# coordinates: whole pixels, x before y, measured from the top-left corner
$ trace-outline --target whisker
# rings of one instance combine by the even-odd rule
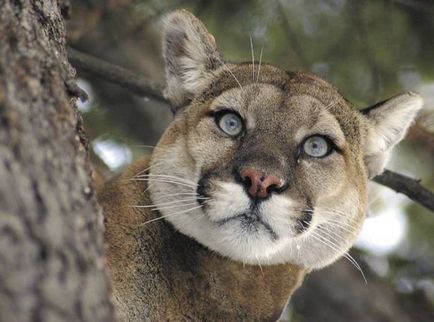
[[[324,111],[327,111],[334,107],[338,102],[338,100],[335,100],[331,102],[325,107]]]
[[[349,217],[348,214],[339,213],[335,211],[324,209],[315,208],[318,210],[322,213],[325,214],[332,215],[332,219],[336,219],[334,220],[340,219],[346,222],[357,222],[357,220],[358,219]]]
[[[340,249],[331,241],[317,232],[311,231],[311,233],[312,237],[316,239],[333,250],[339,252],[340,252]],[[354,258],[347,252],[346,251],[343,255],[361,274],[362,278],[367,285],[367,280],[363,271],[360,266]]]
[[[191,180],[181,177],[171,175],[153,174],[147,174],[139,176],[137,178],[158,178],[165,178],[178,180],[182,182],[189,183],[190,183],[195,186],[197,186],[197,183]]]
[[[347,229],[349,229],[353,231],[357,231],[358,226],[359,228],[359,223],[358,221],[349,219],[348,221],[340,219],[342,217],[338,217],[336,218],[327,218],[325,222],[324,223],[330,222],[343,227],[347,227]],[[349,218],[344,218],[347,219]]]
[[[243,88],[240,82],[239,81],[232,72],[229,68],[220,58],[216,56],[217,60],[222,64],[223,68],[225,68],[230,74],[232,76],[239,86],[242,91],[243,89]]]
[[[252,81],[254,81],[255,73],[254,55],[253,42],[253,41],[251,35],[249,36],[250,40],[251,51],[252,61]]]
[[[316,206],[313,208],[318,209],[329,210],[329,212],[330,212],[342,215],[343,216],[348,217],[348,214],[344,213],[344,212],[334,208],[321,206]]]
[[[351,229],[352,231],[356,231],[356,227],[354,225],[359,223],[356,221],[352,222],[352,221],[347,222],[339,220],[340,219],[334,218],[327,218],[325,222],[323,223],[331,222],[337,225],[341,225],[345,227],[347,227],[347,229]]]
[[[202,198],[211,199],[212,198],[206,197],[197,193],[196,189],[191,190],[191,187],[178,186],[177,188],[177,192],[171,193],[160,193],[155,197],[162,198],[168,198],[181,196],[184,197],[189,197],[193,198],[198,197]],[[153,185],[158,183],[158,181],[149,184],[149,186],[153,186]],[[145,192],[151,187],[149,187],[143,192]]]
[[[332,225],[333,226],[341,228],[341,229],[346,231],[354,236],[358,234],[359,232],[359,230],[353,227],[353,225],[332,220],[329,219],[328,224]],[[370,232],[366,230],[365,235],[366,233],[368,237],[370,237],[372,236]],[[342,224],[346,224],[344,225],[348,227],[343,227]]]
[[[327,218],[327,221],[331,221],[337,223],[337,224],[341,224],[350,228],[356,228],[356,227],[359,223],[359,221],[357,219],[342,217],[338,216],[330,218]],[[331,214],[335,215],[335,213],[333,213]],[[326,213],[325,213],[323,214],[328,214]]]
[[[156,178],[132,178],[128,180],[131,181],[146,181],[152,183],[156,182],[157,183],[172,183],[176,185],[185,186],[183,187],[193,188],[193,190],[192,190],[193,192],[195,187],[196,189],[196,186],[191,185],[184,182],[180,182],[180,181]]]
[[[257,76],[256,83],[260,82],[259,81],[260,74],[261,68],[262,58],[264,46],[263,45],[260,52],[259,63]]]
[[[322,243],[330,248],[335,251],[339,252],[341,251],[335,243],[319,233],[319,231],[311,231],[312,237],[317,237],[317,240],[321,241]]]
[[[191,211],[202,207],[202,205],[198,205],[200,206],[194,207],[186,210],[180,211],[182,212],[177,212],[169,214],[162,216],[146,221],[145,222],[138,225],[139,226],[143,226],[152,222],[154,222],[160,220],[164,218],[173,217],[181,215]]]
[[[153,183],[151,183],[147,182],[147,187],[144,191],[144,193],[147,193],[151,188],[152,186],[153,188]]]
[[[259,260],[258,256],[256,256],[256,258],[257,262],[262,274],[262,276],[264,276],[264,272]]]
[[[325,233],[325,230],[318,229],[315,231],[311,231],[312,237],[317,237],[317,240],[321,241],[323,244],[331,248],[336,251],[340,251],[336,244],[331,240],[327,239],[327,237],[325,236],[332,237],[329,233],[325,235],[327,236],[321,235],[321,231]],[[354,258],[347,252],[345,252],[343,256],[349,260],[361,273],[366,283],[367,283],[366,279],[362,270],[360,266]],[[302,222],[305,223],[309,228],[311,225],[311,223],[304,221]],[[335,239],[336,242],[340,242],[339,241]]]
[[[128,180],[137,181],[145,181],[153,183],[157,182],[160,183],[172,183],[172,184],[186,187],[191,188],[194,192],[197,187],[198,186],[193,186],[186,183],[177,181],[169,180],[163,180],[156,178],[133,178]]]
[[[151,165],[145,169],[142,170],[135,174],[132,178],[137,177],[138,177],[144,173],[155,167],[160,165],[164,163],[163,161],[160,161]]]
[[[198,205],[198,203],[196,202],[192,202],[188,203],[184,203],[172,205],[167,206],[163,206],[153,207],[155,208],[150,210],[152,211],[158,211],[170,209],[182,207],[189,206]]]
[[[317,228],[317,232],[321,231],[322,232],[323,232],[325,236],[324,237],[328,236],[332,240],[337,243],[339,243],[346,240],[345,239],[342,235],[341,235],[332,230],[326,229],[326,227],[322,226],[321,226]]]
[[[359,230],[357,228],[359,224],[360,224],[358,220],[354,218],[347,217],[341,216],[338,214],[334,212],[330,212],[322,210],[321,213],[326,214],[334,215],[338,218],[327,218],[325,222],[321,224],[334,223],[335,225],[339,225],[339,227],[346,227],[346,228],[348,232],[348,228],[351,232],[351,233],[356,232]],[[339,218],[343,218],[346,220],[339,220]]]
[[[348,214],[333,208],[323,207],[316,207],[313,209],[320,211],[324,213],[330,214],[336,216],[336,217],[345,218],[345,220],[349,222],[358,223],[358,219],[349,217]]]
[[[184,196],[199,197],[207,199],[212,199],[208,197],[204,197],[199,194],[198,194],[195,192],[177,192],[179,193],[166,194],[158,195],[158,197],[165,198],[177,196]]]
[[[331,229],[327,229],[327,227],[322,226],[323,229],[319,229],[322,231],[331,238],[337,242],[343,241],[346,239],[341,235],[339,234],[335,231]]]
[[[343,255],[343,256],[351,262],[356,268],[360,273],[366,285],[368,284],[368,282],[364,273],[361,267],[355,259],[347,252]]]
[[[349,225],[348,227],[344,226],[339,223],[330,221],[327,222],[320,226],[321,227],[325,228],[328,224],[330,226],[339,228],[348,233],[352,235],[353,236],[357,235],[358,231],[355,229],[354,229]]]
[[[187,201],[194,201],[194,199],[190,198],[184,198],[186,199],[182,199],[168,202],[158,204],[142,205],[134,205],[130,207],[137,208],[156,208],[163,207],[169,205],[177,204],[181,204]]]

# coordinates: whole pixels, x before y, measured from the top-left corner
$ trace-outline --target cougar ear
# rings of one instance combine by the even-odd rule
[[[167,85],[165,92],[165,96],[171,103],[174,109],[180,106],[187,104],[193,97],[204,89],[212,73],[211,72],[220,66],[222,63],[214,38],[207,30],[200,20],[186,10],[181,10],[170,13],[164,20],[163,55],[165,62],[165,73]]]
[[[394,97],[361,111],[368,121],[368,127],[367,136],[365,140],[364,152],[365,154],[364,159],[370,178],[383,172],[386,164],[391,154],[393,147],[402,140],[411,124],[415,118],[418,112],[423,107],[423,100],[417,93],[408,92]]]

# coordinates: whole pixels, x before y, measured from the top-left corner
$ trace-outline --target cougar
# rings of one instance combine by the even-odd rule
[[[329,83],[308,72],[289,72],[261,62],[225,63],[217,49],[215,39],[198,19],[182,9],[167,15],[164,22],[163,49],[167,87],[164,93],[176,114],[150,157],[144,157],[131,165],[117,178],[106,184],[99,196],[105,215],[107,255],[113,290],[113,298],[121,321],[277,321],[290,298],[310,271],[329,265],[348,252],[361,228],[367,209],[367,180],[382,172],[394,146],[400,141],[422,105],[422,98],[413,92],[404,93],[365,109],[356,109]]]

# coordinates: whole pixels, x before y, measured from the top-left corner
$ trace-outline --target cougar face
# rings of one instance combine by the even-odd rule
[[[356,238],[365,217],[367,200],[367,178],[381,172],[393,146],[400,141],[422,104],[420,97],[412,93],[403,94],[366,110],[357,111],[341,96],[333,86],[311,74],[285,72],[271,65],[254,63],[224,64],[216,48],[215,42],[200,21],[186,11],[179,11],[167,16],[163,49],[166,62],[167,97],[177,109],[175,118],[161,139],[153,154],[148,174],[150,196],[162,216],[181,232],[220,254],[234,260],[252,264],[272,264],[288,262],[310,268],[319,268],[329,264],[347,252]]]

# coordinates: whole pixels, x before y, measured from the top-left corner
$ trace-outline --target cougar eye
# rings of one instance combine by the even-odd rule
[[[240,134],[242,132],[243,128],[243,122],[241,118],[238,114],[231,112],[227,112],[227,111],[222,114],[218,115],[216,115],[216,122],[221,130],[227,134],[231,136],[236,136]]]
[[[310,137],[305,140],[302,146],[302,151],[309,156],[317,158],[320,158],[325,156],[329,154],[332,150],[332,146],[328,141],[327,139],[322,136],[315,135]]]

